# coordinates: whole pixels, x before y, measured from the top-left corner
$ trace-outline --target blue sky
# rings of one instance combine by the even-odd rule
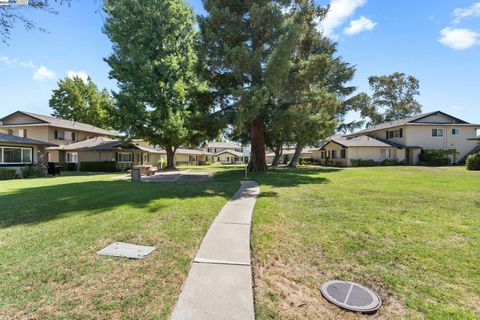
[[[386,74],[399,71],[414,75],[421,81],[421,95],[419,99],[426,111],[441,110],[474,123],[480,123],[480,0],[474,0],[330,0],[319,0],[320,4],[332,3],[332,10],[327,19],[320,27],[338,42],[339,54],[347,61],[356,66],[357,70],[353,84],[359,87],[359,91],[368,91],[367,76]],[[48,102],[57,80],[71,74],[87,74],[101,87],[115,90],[115,81],[108,79],[108,66],[103,60],[111,50],[111,44],[102,31],[103,18],[100,12],[101,0],[73,0],[71,7],[61,7],[59,16],[38,12],[28,12],[48,33],[36,31],[25,31],[20,25],[15,29],[8,46],[0,43],[0,116],[19,110],[50,114]],[[197,14],[203,12],[201,0],[190,0]]]

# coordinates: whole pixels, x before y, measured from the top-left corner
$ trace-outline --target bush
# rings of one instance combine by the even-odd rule
[[[312,159],[310,158],[299,158],[298,164],[301,165],[310,165],[312,163]]]
[[[27,178],[44,177],[45,175],[45,171],[41,168],[37,166],[33,165],[31,165],[24,168],[23,167],[22,174],[23,178]]]
[[[480,153],[475,153],[477,154],[469,155],[467,158],[466,164],[467,170],[480,170]]]
[[[424,149],[420,155],[419,162],[420,165],[431,166],[446,166],[451,164],[451,160],[448,156],[456,156],[457,152],[454,150],[429,149],[428,149]]]
[[[167,167],[167,161],[165,160],[159,160],[157,163],[157,167],[158,169],[162,169]]]
[[[75,163],[61,163],[58,165],[62,166],[62,171],[77,171],[77,164]]]
[[[355,167],[367,167],[378,166],[379,164],[379,163],[373,160],[354,159],[353,159],[351,161],[352,166]]]
[[[88,162],[80,162],[80,166],[79,170],[81,171],[88,172],[119,172],[119,171],[116,166],[116,162],[114,161],[90,161]]]
[[[7,168],[0,168],[0,180],[8,180],[17,178],[16,170],[15,169]]]

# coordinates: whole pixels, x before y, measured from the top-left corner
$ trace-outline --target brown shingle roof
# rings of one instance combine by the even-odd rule
[[[332,139],[324,145],[321,149],[324,149],[329,143],[333,142],[338,144],[346,148],[353,147],[402,147],[401,145],[388,142],[375,138],[364,135],[358,137],[352,138],[336,138]]]
[[[20,111],[11,114],[1,119],[0,120],[1,121],[16,113],[21,113],[41,121],[52,126],[67,129],[77,130],[109,136],[117,136],[118,134],[114,132],[110,131],[91,125],[79,122],[76,122],[68,120],[57,118],[50,116],[42,115],[30,112]],[[24,124],[29,124],[28,122]]]
[[[0,143],[4,143],[22,145],[33,145],[50,146],[54,146],[56,145],[50,143],[32,139],[20,137],[2,133],[0,133]]]
[[[451,118],[456,120],[456,124],[460,123],[461,124],[470,124],[463,120],[456,118],[441,111],[435,111],[431,112],[422,114],[398,120],[382,123],[372,127],[352,133],[353,134],[344,135],[344,137],[352,137],[368,133],[375,131],[380,130],[402,126],[416,121],[429,116],[440,113]]]

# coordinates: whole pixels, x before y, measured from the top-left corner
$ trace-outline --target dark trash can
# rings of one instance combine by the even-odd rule
[[[60,175],[62,167],[62,166],[57,163],[53,163],[51,162],[49,163],[48,164],[48,174],[50,174],[54,176],[56,175]]]

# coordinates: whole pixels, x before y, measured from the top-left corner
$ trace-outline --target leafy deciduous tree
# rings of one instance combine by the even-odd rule
[[[58,81],[58,88],[54,90],[51,98],[49,102],[50,107],[54,110],[53,116],[74,121],[86,123],[106,129],[111,128],[112,124],[109,116],[113,106],[113,101],[106,89],[99,90],[90,78],[85,81],[79,77],[75,77],[71,78],[67,77]]]
[[[197,103],[196,94],[201,88],[194,73],[194,67],[197,59],[194,49],[196,35],[192,10],[183,0],[158,0],[144,1],[140,0],[122,1],[106,0],[103,6],[107,15],[104,30],[113,43],[113,54],[105,59],[111,68],[110,77],[116,79],[120,90],[113,95],[117,101],[115,112],[118,128],[133,137],[141,138],[155,145],[159,145],[167,151],[167,168],[174,168],[174,155],[178,147],[196,142],[203,133],[197,122],[198,119],[204,119],[205,109],[199,110]]]
[[[422,107],[415,97],[420,94],[419,87],[420,87],[419,80],[413,76],[398,72],[396,72],[390,75],[376,76],[369,77],[369,83],[373,93],[369,107],[365,108],[361,111],[361,117],[369,119],[366,126],[372,126],[380,123],[392,121],[404,118],[421,113]]]

